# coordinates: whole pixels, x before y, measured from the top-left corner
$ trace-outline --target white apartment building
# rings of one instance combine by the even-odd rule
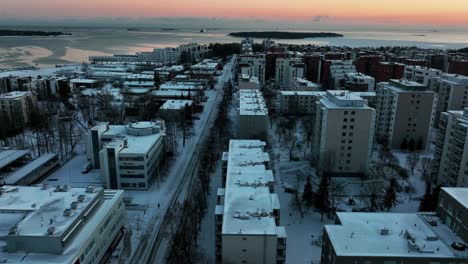
[[[275,84],[281,89],[291,89],[293,82],[298,78],[304,78],[305,74],[305,64],[302,63],[302,58],[296,57],[292,57],[288,58],[276,58],[275,79]]]
[[[253,39],[249,38],[246,38],[241,41],[241,54],[249,54],[253,52],[253,45],[254,43]]]
[[[179,62],[181,53],[180,49],[176,48],[173,48],[168,47],[164,48],[158,48],[153,50],[155,60],[162,63],[166,64],[177,63]]]
[[[406,65],[403,77],[408,80],[416,82],[422,84],[429,87],[431,79],[436,78],[434,77],[438,77],[444,73],[440,70],[427,67],[417,66]]]
[[[265,149],[266,143],[258,140],[231,140],[229,144],[229,152],[223,154],[223,183],[222,188],[218,189],[218,199],[215,211],[215,233],[216,263],[223,263],[237,264],[246,263],[257,263],[280,264],[285,263],[287,235],[285,227],[280,226],[280,206],[278,197],[274,190],[274,179],[273,172],[269,168],[269,156]]]
[[[317,84],[307,80],[308,79],[301,78],[297,78],[292,81],[290,89],[294,91],[320,91],[320,85]]]
[[[365,92],[373,92],[375,89],[375,79],[372,77],[361,73],[355,72],[347,72],[344,76],[344,86],[347,90],[351,91],[360,92],[358,91]]]
[[[375,110],[367,105],[367,101],[361,97],[348,91],[333,90],[329,90],[324,97],[317,102],[316,122],[313,152],[314,157],[317,163],[317,170],[320,174],[325,173],[342,176],[361,176],[367,174],[372,151],[375,117]]]
[[[254,76],[258,78],[261,85],[265,85],[265,80],[266,82],[265,76],[266,66],[266,59],[265,54],[249,54],[247,55],[243,54],[245,55],[240,55],[238,58],[238,63],[240,70],[240,74],[246,74],[250,76]]]
[[[0,94],[0,121],[5,125],[13,129],[19,129],[24,128],[29,121],[29,117],[31,112],[35,109],[37,102],[37,98],[32,92],[18,91]]]
[[[331,77],[330,85],[330,89],[336,89],[334,90],[345,89],[346,87],[346,77],[345,77],[347,73],[356,73],[356,68],[352,61],[335,60],[331,62],[330,69],[330,79]]]
[[[251,76],[247,74],[240,74],[238,77],[238,89],[242,90],[243,89],[260,89],[260,83],[258,77],[254,76]]]
[[[317,107],[317,101],[327,94],[325,91],[279,91],[278,94],[276,106],[276,111],[281,114],[315,114]]]
[[[262,94],[259,90],[251,90],[245,89],[243,90],[239,90],[239,121],[237,134],[237,138],[244,139],[251,139],[258,138],[262,139],[266,138],[268,129],[268,110]]]
[[[131,123],[127,125],[110,125],[107,123],[102,123],[92,128],[88,133],[86,139],[87,157],[94,168],[100,168],[103,185],[111,189],[141,189],[145,190],[149,188],[155,179],[159,180],[159,167],[165,153],[165,128],[164,121],[159,121],[155,122],[141,122]]]
[[[80,263],[84,264],[103,263],[108,261],[109,254],[124,235],[125,211],[123,200],[123,190],[106,190],[92,186],[85,188],[72,188],[65,186],[48,187],[45,183],[42,187],[10,186],[1,186],[0,205],[0,217],[2,224],[0,231],[0,259],[6,263]]]
[[[451,110],[462,110],[466,107],[468,107],[468,78],[467,76],[452,74],[446,74],[444,73],[438,77],[432,78],[430,84],[430,89],[436,93],[437,97],[437,102],[434,121],[434,126],[437,126],[438,124],[441,113]]]
[[[180,51],[183,52],[187,52],[190,56],[190,60],[200,61],[204,59],[209,55],[211,51],[208,46],[209,45],[193,43],[188,43],[190,44],[184,44],[179,46]]]
[[[433,123],[436,104],[436,94],[432,91],[428,90],[427,86],[413,81],[403,80],[391,80],[387,82],[378,83],[376,88],[377,102],[376,139],[387,141],[389,147],[394,149],[413,148],[416,150],[425,150],[429,139],[429,131]]]
[[[441,115],[438,127],[439,129],[436,141],[436,145],[434,153],[434,159],[433,182],[435,186],[468,187],[468,107],[463,111],[453,111],[443,112]]]

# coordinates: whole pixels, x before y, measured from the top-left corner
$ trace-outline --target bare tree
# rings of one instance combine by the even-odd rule
[[[406,166],[411,170],[411,174],[414,175],[414,171],[420,160],[420,157],[418,153],[415,153],[413,152],[406,156]]]

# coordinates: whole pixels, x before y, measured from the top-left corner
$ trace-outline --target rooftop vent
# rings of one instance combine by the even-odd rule
[[[86,188],[86,193],[94,193],[96,189],[95,186],[91,185]]]
[[[71,209],[77,209],[78,205],[78,203],[76,202],[72,202],[70,206]]]
[[[9,233],[7,234],[12,235],[17,235],[18,233],[18,227],[16,226],[14,226],[9,229]]]
[[[380,232],[381,235],[385,236],[389,235],[389,229],[387,228],[382,228]]]
[[[77,201],[81,203],[84,202],[85,198],[85,195],[80,195],[77,197]]]
[[[46,183],[42,185],[41,189],[43,190],[47,190],[48,188],[48,184]]]
[[[72,210],[70,209],[65,209],[63,213],[64,216],[68,216],[68,217],[72,215]]]
[[[49,227],[47,230],[48,235],[54,235],[56,230],[56,228],[54,227]]]

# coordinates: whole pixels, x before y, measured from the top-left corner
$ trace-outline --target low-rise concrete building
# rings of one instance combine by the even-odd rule
[[[88,133],[86,139],[87,156],[90,163],[96,168],[100,168],[104,186],[113,189],[141,189],[146,190],[152,185],[155,179],[159,180],[160,170],[160,164],[164,157],[165,151],[165,126],[163,121],[155,122],[141,122],[131,123],[127,125],[110,125],[107,123],[102,123],[92,128]]]
[[[187,120],[185,120],[187,112],[186,108],[190,108],[193,104],[193,100],[168,100],[160,107],[159,112],[162,118],[167,121],[176,122],[184,122]]]
[[[125,212],[123,201],[123,191],[115,190],[105,190],[91,186],[87,188],[72,188],[65,186],[48,187],[45,183],[42,187],[6,186],[1,187],[0,204],[0,215],[3,227],[0,231],[0,258],[8,263],[79,263],[88,264],[108,261],[108,252],[112,252],[124,234]]]

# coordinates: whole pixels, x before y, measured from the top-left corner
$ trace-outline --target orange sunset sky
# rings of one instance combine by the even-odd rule
[[[85,0],[0,0],[0,16],[7,17],[31,17],[44,18],[71,17],[208,17],[239,18],[301,21],[313,19],[324,20],[385,23],[408,24],[454,25],[468,26],[468,0],[388,0],[384,1],[376,0],[325,0],[321,1],[309,0],[215,0]]]

